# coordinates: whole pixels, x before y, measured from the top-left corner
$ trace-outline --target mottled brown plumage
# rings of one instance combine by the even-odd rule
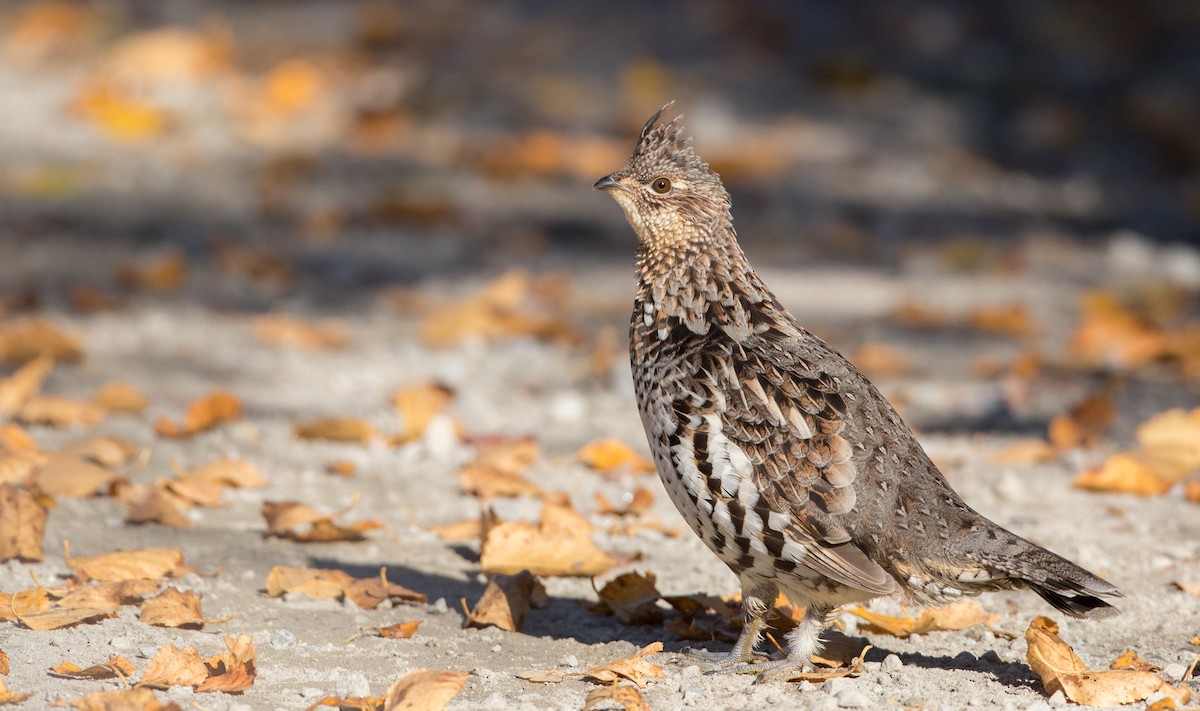
[[[661,109],[646,125],[627,166],[595,183],[618,201],[640,240],[637,257],[638,288],[631,326],[631,359],[640,414],[665,488],[688,524],[740,579],[747,623],[725,666],[785,676],[807,662],[833,609],[839,604],[899,593],[935,605],[988,590],[1030,588],[1066,615],[1097,618],[1117,613],[1102,597],[1120,596],[1118,589],[1068,561],[996,525],[967,506],[952,489],[890,404],[842,355],[800,326],[756,275],[735,239],[728,196],[718,176],[695,154],[678,120],[660,124]],[[782,662],[751,664],[764,613],[780,590],[808,608],[805,619],[789,637],[790,657]]]

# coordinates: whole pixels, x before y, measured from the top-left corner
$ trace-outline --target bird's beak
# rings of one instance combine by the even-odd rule
[[[619,190],[617,189],[623,190],[624,186],[616,180],[614,179],[612,175],[608,175],[601,178],[594,183],[594,189],[606,191]]]

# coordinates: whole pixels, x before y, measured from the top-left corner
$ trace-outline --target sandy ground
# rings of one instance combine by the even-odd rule
[[[639,563],[612,571],[598,582],[630,569],[653,572],[663,594],[735,593],[736,580],[686,529],[652,476],[605,480],[574,460],[576,449],[591,440],[612,435],[646,451],[623,356],[606,378],[580,378],[585,351],[524,339],[433,351],[420,343],[415,317],[399,315],[379,297],[283,301],[275,309],[303,316],[337,316],[348,328],[351,345],[342,351],[310,352],[266,347],[254,338],[245,314],[214,307],[237,290],[199,259],[183,295],[164,299],[137,295],[121,310],[91,315],[50,312],[83,336],[87,354],[82,364],[58,368],[45,390],[83,398],[108,379],[126,379],[141,388],[153,405],[141,416],[111,416],[91,432],[31,428],[39,445],[48,449],[88,434],[114,434],[148,449],[149,459],[126,472],[137,483],[169,475],[173,461],[188,468],[222,455],[244,457],[271,479],[265,490],[229,491],[223,508],[193,510],[191,529],[125,525],[123,507],[110,498],[63,499],[50,515],[44,562],[0,564],[0,591],[28,588],[31,573],[47,585],[67,576],[62,543],[78,556],[143,546],[179,546],[196,571],[176,583],[203,596],[205,616],[230,619],[192,632],[140,624],[131,606],[114,619],[46,633],[4,625],[0,645],[12,660],[9,688],[36,693],[25,708],[42,708],[116,683],[52,679],[46,669],[66,659],[85,666],[121,653],[139,667],[167,642],[215,655],[225,635],[250,634],[258,648],[258,678],[243,695],[197,694],[184,687],[160,694],[188,709],[304,709],[326,695],[381,695],[395,678],[414,668],[474,670],[451,709],[579,709],[592,684],[576,679],[541,686],[517,678],[519,671],[582,670],[660,640],[670,652],[687,644],[656,626],[633,627],[583,609],[596,596],[588,579],[546,578],[549,606],[532,612],[522,633],[463,628],[462,600],[473,605],[484,587],[475,546],[447,545],[423,527],[474,516],[479,503],[461,491],[455,472],[473,451],[435,427],[422,441],[398,448],[301,442],[292,435],[293,422],[320,416],[360,416],[389,431],[398,425],[388,397],[398,387],[435,377],[458,390],[451,412],[470,434],[534,435],[544,453],[529,475],[543,488],[568,492],[577,509],[593,513],[595,491],[616,500],[639,484],[655,490],[654,512],[684,532],[674,539],[649,530],[630,537],[597,536],[607,550],[642,554]],[[1150,499],[1082,492],[1070,486],[1078,470],[1131,441],[1132,426],[1150,413],[1197,400],[1177,382],[1152,376],[1130,379],[1118,393],[1119,426],[1095,451],[1069,453],[1056,463],[1017,467],[991,463],[990,454],[1017,437],[1041,432],[1046,419],[1092,387],[1088,376],[1059,373],[1042,377],[1015,416],[995,417],[1005,385],[971,374],[976,356],[1011,357],[1021,345],[977,332],[912,332],[888,322],[895,303],[912,297],[957,311],[981,303],[1026,302],[1042,327],[1039,345],[1054,353],[1073,321],[1078,293],[1088,285],[1129,277],[1120,259],[1067,247],[1030,246],[1025,270],[956,276],[919,259],[885,271],[827,266],[763,272],[798,316],[848,352],[867,340],[900,347],[914,367],[909,375],[879,381],[923,434],[921,439],[964,499],[991,518],[1109,578],[1125,592],[1121,617],[1100,623],[1063,620],[1031,593],[993,594],[981,600],[1016,641],[980,628],[900,639],[871,633],[865,674],[828,683],[753,685],[750,677],[705,675],[697,665],[675,664],[643,691],[651,708],[1040,708],[1065,702],[1046,697],[1026,662],[1022,633],[1034,615],[1050,614],[1062,623],[1062,635],[1091,667],[1103,668],[1130,647],[1176,680],[1198,651],[1188,640],[1200,631],[1197,599],[1170,587],[1171,581],[1200,580],[1200,510],[1177,495]],[[360,610],[347,603],[266,596],[265,579],[272,566],[308,564],[369,576],[385,565],[391,579],[428,596],[430,602]],[[262,501],[293,499],[336,510],[357,493],[362,497],[352,517],[378,518],[388,525],[361,543],[306,544],[263,538]],[[626,264],[572,263],[571,313],[620,329],[634,283]],[[124,256],[115,247],[61,235],[10,249],[1,269],[6,282],[38,265],[78,263],[99,274]],[[157,414],[177,416],[186,402],[218,385],[244,399],[244,419],[190,439],[163,440],[151,428]],[[345,639],[357,630],[409,620],[424,623],[411,640]],[[504,518],[536,517],[537,502],[519,498],[496,503]],[[427,288],[464,294],[495,273],[478,273]],[[355,462],[359,474],[350,479],[329,476],[323,468],[336,458]],[[881,600],[873,609],[896,612],[896,603]]]

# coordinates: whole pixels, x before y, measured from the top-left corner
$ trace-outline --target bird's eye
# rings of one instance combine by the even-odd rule
[[[657,193],[664,194],[670,191],[672,184],[670,180],[666,178],[656,178],[652,184],[652,189]]]

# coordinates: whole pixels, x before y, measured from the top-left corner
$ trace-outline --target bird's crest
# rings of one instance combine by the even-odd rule
[[[674,104],[673,100],[660,108],[645,124],[629,163],[630,168],[647,177],[668,168],[673,168],[682,172],[697,170],[708,172],[708,165],[698,157],[691,145],[691,137],[686,135],[686,130],[682,123],[683,115],[678,116],[668,122],[658,123],[663,114]]]

